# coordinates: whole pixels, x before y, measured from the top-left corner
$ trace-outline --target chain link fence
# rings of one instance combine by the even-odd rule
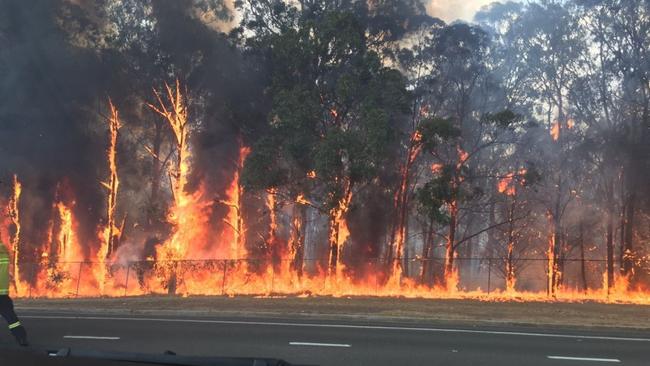
[[[14,288],[20,297],[65,297],[132,296],[156,294],[250,295],[331,294],[333,283],[327,272],[327,259],[305,259],[299,267],[291,260],[265,259],[215,260],[140,261],[121,263],[76,262],[43,263],[27,262],[19,264],[19,282],[13,281]],[[419,291],[436,288],[443,280],[445,258],[411,259],[402,262],[402,275],[397,285],[386,276],[392,266],[383,259],[365,260],[347,264],[341,271],[337,284],[351,295],[399,295],[400,288],[409,289],[417,287]],[[505,260],[501,258],[454,258],[454,266],[458,275],[458,291],[481,291],[487,294],[505,290]],[[562,287],[574,290],[602,289],[607,261],[594,259],[563,259],[559,264],[559,270],[562,274]],[[517,291],[547,292],[547,258],[518,258],[513,261]]]

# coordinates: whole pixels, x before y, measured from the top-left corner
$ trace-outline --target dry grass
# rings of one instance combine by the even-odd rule
[[[152,296],[150,297],[71,299],[28,299],[16,300],[16,306],[20,311],[30,310],[81,313],[214,316],[236,316],[317,317],[323,319],[353,319],[392,320],[437,323],[488,324],[499,325],[511,324],[522,325],[602,328],[621,328],[650,330],[650,306],[594,303],[501,302],[487,302],[468,300],[435,300],[392,298],[373,298],[293,297],[271,298],[243,297],[206,297],[200,296],[184,298],[180,297]]]

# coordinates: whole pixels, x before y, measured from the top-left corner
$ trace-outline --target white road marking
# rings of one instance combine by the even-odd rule
[[[95,336],[83,336],[69,335],[65,335],[67,336],[63,336],[63,338],[68,339],[84,339],[103,340],[118,340],[121,338],[119,337],[115,337]]]
[[[547,356],[548,359],[561,360],[581,361],[602,362],[606,362],[619,363],[622,362],[618,359],[596,358],[577,357],[557,356]]]
[[[211,320],[191,319],[151,318],[127,317],[109,317],[87,316],[63,316],[31,315],[21,315],[21,318],[44,319],[71,320],[93,320],[126,321],[132,322],[137,321],[152,322],[210,324],[246,325],[253,326],[272,326],[295,327],[328,328],[382,330],[451,333],[476,334],[537,337],[578,339],[639,342],[650,342],[650,338],[617,337],[613,336],[596,336],[564,334],[503,331],[475,330],[465,329],[435,328],[415,327],[383,326],[338,324],[304,323],[278,322],[246,321]]]
[[[301,342],[289,342],[289,345],[296,346],[305,346],[326,347],[341,347],[348,348],[352,346],[348,344],[342,344],[322,343]]]

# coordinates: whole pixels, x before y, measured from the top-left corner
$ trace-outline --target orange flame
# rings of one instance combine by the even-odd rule
[[[550,132],[550,134],[553,140],[556,141],[559,139],[560,133],[560,125],[559,121],[556,121],[552,126]]]
[[[512,172],[505,176],[505,177],[500,179],[497,185],[498,191],[500,193],[504,193],[511,196],[515,194],[515,187],[516,186],[512,185],[512,181],[514,174]]]
[[[97,253],[97,257],[99,264],[94,272],[100,287],[100,292],[104,293],[104,283],[106,279],[106,266],[105,262],[113,253],[115,249],[116,239],[120,235],[119,230],[115,223],[115,213],[119,183],[119,178],[117,172],[117,164],[116,160],[118,131],[121,126],[119,118],[118,111],[109,99],[109,104],[111,115],[108,120],[109,132],[109,147],[107,157],[109,169],[109,179],[107,183],[102,182],[102,185],[108,190],[107,199],[107,220],[106,225],[100,237],[100,248]]]
[[[275,198],[276,193],[276,189],[270,189],[266,196],[266,203],[270,218],[269,231],[269,239],[271,246],[277,245],[278,243],[276,236],[277,232],[277,213],[276,196]],[[271,248],[271,253],[275,248]]]
[[[567,128],[569,129],[573,129],[575,126],[575,120],[571,118],[570,117],[567,121]]]
[[[299,194],[297,198],[296,199],[296,203],[310,206],[313,204],[302,194]]]
[[[334,273],[329,274],[335,276],[338,282],[344,270],[342,259],[343,248],[350,234],[345,216],[347,213],[352,197],[352,193],[348,188],[347,193],[343,199],[338,202],[338,206],[334,208],[330,211],[330,244],[336,247],[330,251],[330,256],[329,260],[330,266],[330,270],[335,269]]]
[[[162,116],[168,123],[174,134],[176,145],[176,166],[168,171],[172,187],[174,202],[168,213],[168,220],[173,227],[171,236],[160,246],[156,250],[156,259],[164,261],[157,264],[157,270],[165,280],[164,286],[170,294],[176,293],[178,287],[185,284],[181,283],[178,277],[177,266],[169,261],[191,259],[190,255],[201,258],[206,248],[200,246],[210,242],[208,232],[204,229],[208,226],[210,202],[203,200],[203,186],[192,193],[185,191],[190,169],[191,152],[188,145],[189,129],[188,111],[186,98],[181,93],[180,83],[177,79],[174,90],[166,83],[166,90],[167,102],[164,102],[160,94],[154,90],[159,106],[148,105],[152,109]]]
[[[431,166],[431,172],[434,174],[440,173],[444,167],[444,164],[438,163],[433,163]]]
[[[244,241],[246,229],[241,210],[243,195],[243,188],[240,183],[240,175],[243,168],[244,161],[250,152],[250,148],[245,146],[240,142],[239,155],[236,168],[230,187],[227,192],[227,201],[221,202],[228,206],[229,210],[226,221],[232,232],[232,240],[230,240],[229,259],[236,259],[245,258],[247,254]]]
[[[557,264],[555,261],[555,253],[554,255],[555,247],[555,239],[553,235],[550,235],[548,246],[547,255],[547,287],[549,294],[555,295],[556,289]]]
[[[74,226],[72,209],[60,201],[56,206],[56,207],[60,222],[57,240],[58,240],[58,246],[57,250],[62,261],[71,262],[85,260],[80,247],[79,247],[76,236]]]
[[[169,173],[174,179],[173,193],[177,204],[183,200],[184,190],[186,184],[189,171],[189,151],[187,141],[189,132],[188,119],[188,113],[185,100],[180,91],[180,84],[177,78],[176,83],[175,90],[172,90],[171,86],[165,84],[169,106],[163,101],[159,92],[154,89],[154,93],[158,101],[159,106],[148,104],[150,108],[159,114],[167,121],[173,132],[176,141],[177,165],[175,171]]]
[[[361,278],[354,277],[344,270],[341,259],[350,234],[346,218],[353,195],[348,185],[345,195],[329,214],[336,229],[330,232],[330,242],[337,244],[336,273],[330,277],[317,265],[303,275],[296,275],[302,263],[291,266],[300,237],[304,225],[294,213],[293,225],[296,229],[284,243],[280,229],[283,222],[275,190],[266,195],[266,204],[271,210],[269,233],[273,252],[272,264],[240,265],[231,260],[207,261],[203,267],[192,259],[250,258],[245,243],[247,223],[241,211],[244,194],[239,180],[244,160],[251,151],[240,142],[239,154],[226,197],[222,202],[228,206],[226,221],[230,226],[217,233],[210,232],[212,200],[205,199],[203,185],[193,193],[186,192],[187,177],[191,167],[191,150],[188,144],[189,128],[186,98],[181,94],[178,80],[175,89],[166,84],[166,96],[156,95],[159,105],[150,107],[166,119],[174,133],[176,158],[169,172],[173,201],[168,211],[171,232],[153,256],[148,256],[152,270],[136,276],[133,267],[120,266],[118,255],[109,256],[108,236],[102,236],[102,249],[97,253],[87,253],[79,242],[78,223],[75,219],[74,200],[56,199],[48,232],[49,250],[42,254],[48,265],[38,273],[32,296],[96,296],[104,294],[110,296],[135,295],[177,291],[182,294],[219,295],[253,295],[270,296],[276,294],[305,296],[309,294],[339,296],[362,295],[420,298],[468,298],[504,301],[554,300],[577,301],[588,299],[605,302],[621,302],[650,303],[650,293],[630,288],[629,279],[621,276],[615,278],[615,284],[598,289],[577,292],[568,288],[554,288],[555,298],[549,298],[545,293],[515,290],[514,266],[506,271],[512,274],[506,278],[505,289],[489,292],[479,289],[467,291],[462,290],[457,265],[445,269],[445,286],[424,284],[403,274],[399,266],[386,280],[384,268],[369,269]],[[115,156],[118,123],[116,123],[108,154],[111,176],[105,186],[116,195],[119,184]],[[508,174],[497,186],[500,192],[514,194],[525,170]],[[88,261],[101,261],[100,268],[110,269],[110,275],[103,274],[95,278]],[[554,247],[551,237],[548,252],[548,272],[558,274],[558,268],[551,254]],[[19,181],[14,178],[14,211],[18,220]],[[459,170],[471,155],[457,146]],[[116,201],[109,198],[107,218],[114,223]],[[412,163],[418,155],[418,147],[413,143],[413,148],[405,158]],[[314,206],[304,194],[295,199],[297,204]],[[441,164],[432,164],[431,169],[434,174],[443,168]],[[412,142],[419,142],[421,137],[417,132],[412,135]],[[450,210],[458,210],[458,202],[450,203]],[[117,111],[111,106],[114,121],[118,120]],[[177,262],[163,262],[169,258]],[[456,252],[448,256],[455,259]],[[275,265],[281,257],[281,265]]]
[[[185,192],[185,188],[189,171],[189,163],[190,153],[187,142],[189,132],[188,123],[188,113],[185,100],[180,90],[179,80],[177,78],[174,90],[170,85],[165,84],[167,95],[167,103],[164,102],[159,92],[155,90],[153,91],[160,105],[156,106],[149,104],[150,108],[159,114],[167,121],[175,136],[177,160],[175,168],[169,172],[175,204],[170,210],[169,219],[175,231],[170,240],[164,243],[160,254],[162,259],[183,259],[187,253],[188,239],[190,239],[192,230],[188,227],[196,223],[196,216],[195,197]]]
[[[11,239],[12,256],[13,266],[13,282],[17,292],[20,293],[22,288],[21,283],[19,264],[20,246],[20,239],[21,229],[19,205],[22,191],[22,185],[18,179],[17,175],[13,175],[13,194],[9,203],[9,215],[15,230]]]
[[[459,167],[463,165],[469,158],[469,153],[464,150],[459,146],[457,146],[457,151],[459,159],[458,161],[458,165]]]
[[[514,196],[516,193],[516,189],[517,183],[523,184],[524,180],[523,176],[526,174],[527,170],[526,169],[522,169],[515,173],[508,173],[497,182],[497,189],[499,193],[503,193],[509,196]]]

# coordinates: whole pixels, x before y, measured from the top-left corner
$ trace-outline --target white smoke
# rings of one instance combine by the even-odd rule
[[[441,19],[448,23],[458,20],[461,20],[471,22],[474,16],[482,7],[494,2],[496,0],[424,0],[428,14]]]

